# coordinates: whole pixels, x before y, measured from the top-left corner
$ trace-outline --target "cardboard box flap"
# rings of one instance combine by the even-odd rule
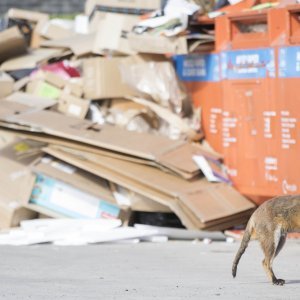
[[[204,217],[205,208],[202,210],[194,210],[194,208],[188,205],[190,203],[184,202],[188,194],[186,194],[181,196],[179,204],[181,209],[193,224],[198,224],[198,228],[204,228],[210,230],[223,230],[229,227],[233,226],[237,224],[242,224],[246,223],[250,216],[253,212],[253,208],[241,212],[236,214],[229,214],[225,217],[214,219],[204,222]]]
[[[169,167],[170,168],[174,168],[178,169],[183,170],[192,174],[196,174],[199,173],[199,168],[195,162],[191,158],[195,155],[201,155],[209,157],[216,160],[220,159],[221,157],[204,149],[199,145],[187,143],[182,145],[181,145],[174,149],[174,148],[166,152],[160,154],[157,159],[160,163]]]
[[[237,214],[234,214],[227,217],[215,219],[216,220],[209,221],[204,223],[206,227],[210,228],[216,226],[225,225],[223,224],[228,224],[237,220],[240,220],[240,223],[232,223],[232,225],[231,226],[243,224],[245,224],[251,215],[253,213],[254,209],[250,209]],[[227,227],[223,227],[223,229],[225,228]]]
[[[157,168],[145,165],[138,164],[127,161],[116,159],[111,157],[107,157],[99,155],[84,153],[77,151],[73,150],[69,151],[66,149],[60,148],[61,151],[72,153],[83,158],[92,162],[97,165],[102,166],[108,169],[116,170],[117,173],[123,176],[131,179],[141,183],[142,184],[174,198],[178,197],[184,192],[197,187],[196,181],[193,182],[187,181],[181,178],[165,172]],[[56,149],[60,149],[57,146]]]
[[[10,28],[0,32],[0,63],[4,62],[5,61],[10,58],[26,53],[27,49],[26,41],[25,40],[23,36],[17,27],[12,27]]]
[[[30,126],[37,128],[42,128],[44,132],[57,136],[77,141],[115,151],[151,160],[155,160],[156,156],[164,150],[175,148],[184,143],[183,141],[175,141],[167,138],[146,133],[140,133],[128,131],[125,129],[107,125],[103,125],[102,127],[95,127],[91,121],[85,120],[79,120],[76,118],[62,115],[52,111],[39,111],[26,114],[15,116],[9,120],[18,124]]]
[[[1,100],[0,111],[0,120],[4,121],[8,120],[11,116],[22,113],[25,113],[33,109],[30,106],[15,102],[14,102],[3,100],[2,102]]]
[[[183,202],[196,214],[198,215],[203,223],[220,219],[233,216],[240,213],[256,208],[254,204],[239,193],[230,186],[222,183],[212,184],[203,179],[201,186],[196,190],[192,192],[186,193],[182,198]]]
[[[114,58],[103,58],[99,57],[97,58],[91,58],[83,60],[83,84],[84,94],[85,98],[90,99],[96,99],[117,98],[122,97],[126,95],[133,95],[137,93],[134,89],[129,87],[122,79],[119,67],[121,62],[122,62],[122,58],[112,57]]]
[[[31,80],[32,79],[28,76],[24,76],[26,77],[23,77],[14,82],[13,90],[16,92],[19,91],[23,90],[26,86]]]
[[[41,148],[46,146],[46,144],[41,142],[30,140],[17,138],[11,143],[5,147],[0,151],[0,155],[5,158],[15,162],[19,164],[19,165],[28,166],[32,164],[42,153],[42,152]]]
[[[32,94],[21,92],[16,92],[5,98],[5,100],[9,102],[22,104],[36,109],[38,110],[42,110],[53,106],[58,102],[55,100],[38,96]]]
[[[1,156],[0,159],[1,168],[0,169],[0,188],[2,201],[6,203],[11,203],[15,208],[19,207],[28,200],[29,195],[30,195],[34,180],[30,175],[30,173],[27,168],[23,165],[9,159],[5,158]]]
[[[24,204],[28,201],[35,178],[35,177],[30,171],[29,166],[41,153],[41,148],[42,144],[35,142],[31,143],[19,139],[0,150],[0,186],[1,196],[8,202],[15,203],[15,207]]]
[[[51,84],[58,88],[62,89],[67,83],[68,81],[60,75],[50,71],[40,69],[32,75],[32,78],[46,81],[46,82]]]
[[[139,34],[130,33],[128,36],[128,40],[130,45],[132,49],[140,53],[166,54],[167,53],[176,54],[180,55],[181,54],[187,54],[188,52],[187,42],[186,38],[182,36],[180,37],[175,37],[155,36],[148,34]]]
[[[173,151],[177,151],[179,157],[186,162],[186,168],[176,156],[169,155],[167,162],[166,167],[171,166],[175,173],[177,168],[182,171],[191,172],[192,175],[199,173],[194,165],[192,158],[186,151],[181,152],[175,149],[187,142],[181,141],[174,141],[162,136],[153,135],[148,133],[140,133],[128,131],[125,129],[107,125],[103,125],[100,129],[99,125],[95,127],[93,123],[87,120],[79,120],[73,117],[67,116],[51,111],[38,111],[20,115],[15,115],[5,119],[17,124],[29,126],[36,129],[41,130],[45,133],[75,141],[77,141],[98,147],[149,160],[160,163],[164,167],[164,162],[159,161],[161,153],[165,153]]]
[[[12,123],[4,121],[1,121],[1,113],[0,115],[0,124],[1,130],[4,130],[13,132],[17,135],[19,135],[23,137],[28,137],[26,136],[28,132],[35,133],[40,132],[41,131],[35,130],[26,126],[19,125]]]
[[[92,53],[95,37],[95,33],[91,33],[93,34],[76,34],[69,37],[68,38],[52,40],[46,41],[44,41],[40,44],[44,47],[57,48],[67,48],[71,50],[76,56],[80,56]]]
[[[59,113],[52,111],[42,110],[44,111],[33,111],[27,114],[22,114],[7,118],[12,122],[18,124],[40,129],[44,132],[50,134],[56,135],[67,138],[68,134],[72,137],[75,138],[74,134],[81,132],[81,130],[87,129],[93,126],[93,123],[87,120],[78,120],[77,118],[65,116]]]
[[[99,154],[104,156],[113,157],[122,160],[134,162],[136,163],[149,165],[154,167],[158,165],[155,162],[133,156],[124,154],[110,150],[108,151],[101,148],[95,146],[89,145],[76,141],[68,140],[63,138],[45,134],[40,132],[26,131],[28,132],[22,132],[22,136],[31,139],[47,143],[53,145],[65,147],[69,149],[72,148],[72,149],[95,154]],[[6,129],[11,128],[22,130],[27,129],[28,131],[28,127],[23,126],[10,123],[4,123],[0,122],[0,126],[6,127]]]
[[[216,231],[222,230],[222,231],[233,227],[237,225],[237,224],[242,225],[246,225],[249,219],[249,218],[253,212],[253,210],[252,210],[246,215],[241,217],[233,218],[227,221],[223,221],[222,223],[214,224],[207,226],[205,226],[205,229],[211,231]]]
[[[25,69],[32,69],[36,67],[41,62],[60,55],[64,52],[63,51],[62,49],[49,49],[41,48],[39,49],[35,49],[30,52],[27,54],[19,56],[18,57],[6,60],[1,66],[1,70],[8,71],[18,70]]]
[[[57,39],[63,39],[68,37],[74,34],[75,33],[71,30],[63,27],[51,22],[52,21],[47,21],[42,27],[40,31],[40,34],[44,37],[48,39],[54,40]]]
[[[134,26],[139,20],[138,16],[130,15],[126,15],[111,13],[104,13],[102,18],[98,22],[98,27],[95,40],[93,49],[93,53],[103,53],[103,51],[112,51],[129,55],[137,53],[131,49],[129,42],[127,38],[127,33],[131,31]]]

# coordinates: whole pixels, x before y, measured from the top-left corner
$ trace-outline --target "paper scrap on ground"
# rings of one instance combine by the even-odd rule
[[[0,234],[0,245],[28,245],[46,243],[56,243],[65,241],[65,245],[87,244],[89,240],[93,240],[101,235],[102,232],[108,232],[112,237],[115,233],[110,231],[122,225],[121,220],[102,219],[92,220],[56,219],[35,219],[37,220],[23,221],[21,223],[21,227],[17,229],[13,229],[6,233]]]

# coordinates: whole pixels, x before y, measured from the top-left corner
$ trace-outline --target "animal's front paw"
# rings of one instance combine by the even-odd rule
[[[285,280],[281,279],[274,279],[273,282],[274,285],[281,285],[281,286],[285,284]]]

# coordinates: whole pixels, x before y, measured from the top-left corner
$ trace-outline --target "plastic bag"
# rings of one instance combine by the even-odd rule
[[[184,105],[183,103],[187,96],[181,87],[176,75],[173,65],[169,61],[161,62],[149,61],[151,62],[131,63],[122,64],[120,68],[123,80],[132,87],[140,92],[149,96],[157,103],[165,107],[167,107],[177,114],[182,114]]]

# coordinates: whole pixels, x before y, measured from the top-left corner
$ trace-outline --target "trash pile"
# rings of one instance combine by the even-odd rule
[[[221,156],[209,147],[201,130],[201,111],[194,108],[184,87],[177,77],[173,62],[174,56],[208,49],[214,42],[213,32],[207,28],[193,29],[193,16],[204,11],[207,6],[185,1],[129,1],[124,8],[124,1],[90,0],[86,2],[85,14],[77,15],[74,20],[51,19],[47,14],[11,8],[0,23],[0,192],[0,229],[18,226],[24,220],[40,218],[77,219],[110,219],[112,228],[120,226],[132,226],[138,223],[192,229],[223,230],[246,222],[256,206],[240,194],[232,187]],[[0,239],[0,244],[15,237],[5,236]],[[90,243],[94,241],[91,235],[84,243]],[[76,235],[74,243],[81,243]]]

